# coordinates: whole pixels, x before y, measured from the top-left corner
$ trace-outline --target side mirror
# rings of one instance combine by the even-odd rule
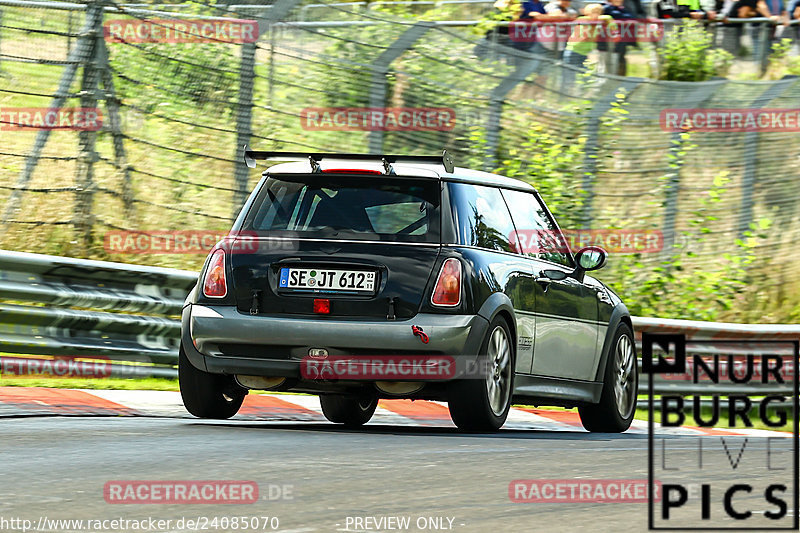
[[[575,258],[577,265],[574,274],[578,275],[582,278],[584,272],[600,269],[606,264],[607,254],[605,250],[596,246],[590,246],[582,249],[576,254]]]

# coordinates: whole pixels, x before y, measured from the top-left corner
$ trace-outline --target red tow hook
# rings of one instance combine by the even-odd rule
[[[429,340],[429,336],[425,333],[421,327],[414,325],[412,325],[412,332],[414,336],[419,336],[422,343],[427,344],[428,344]]]

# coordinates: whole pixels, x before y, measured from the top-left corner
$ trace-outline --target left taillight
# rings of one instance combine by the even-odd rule
[[[432,304],[438,306],[450,307],[459,306],[461,299],[461,284],[462,272],[460,260],[453,258],[448,258],[444,262],[441,268],[431,299]]]
[[[203,292],[204,296],[212,298],[224,298],[227,294],[227,288],[225,270],[225,254],[223,250],[217,249],[212,255],[208,267],[203,284]]]

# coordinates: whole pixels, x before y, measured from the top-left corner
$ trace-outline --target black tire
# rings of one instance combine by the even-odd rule
[[[638,366],[634,341],[633,332],[627,324],[621,323],[618,327],[612,342],[604,374],[603,390],[598,404],[579,407],[579,411],[581,422],[584,428],[591,432],[617,433],[626,431],[630,426],[635,414],[638,391]]]
[[[513,389],[515,356],[515,343],[507,323],[502,317],[496,317],[490,324],[479,353],[488,357],[489,375],[484,379],[466,379],[453,382],[448,388],[448,404],[451,418],[458,428],[464,431],[479,432],[489,432],[498,430],[506,421],[510,408]],[[506,341],[505,356],[492,343],[498,334]],[[494,389],[490,382],[494,382]]]
[[[356,396],[350,395],[335,395],[320,395],[320,402],[323,414],[329,421],[334,423],[343,424],[348,427],[358,427],[368,422],[372,417],[376,409],[378,402],[377,396],[373,395]]]
[[[237,384],[231,376],[207,373],[194,367],[188,359],[182,345],[179,352],[179,386],[184,405],[189,413],[199,418],[212,419],[227,419],[235,415],[239,410],[248,391]]]

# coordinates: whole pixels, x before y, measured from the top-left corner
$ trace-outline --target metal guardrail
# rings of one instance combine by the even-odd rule
[[[139,377],[147,375],[174,377],[180,338],[179,314],[186,296],[197,281],[197,274],[189,271],[7,251],[0,251],[0,302],[0,353],[95,358],[103,361],[154,364],[158,366],[109,365],[110,375],[124,377]],[[792,340],[800,339],[800,325],[765,325],[722,323],[640,317],[633,317],[637,338],[643,333],[684,333],[688,340],[719,340],[707,349],[711,353],[758,353],[759,341]],[[725,394],[725,386],[677,380],[657,380],[658,390],[689,394]],[[762,387],[756,384],[746,390],[738,387],[737,392],[746,394],[777,393],[791,395],[791,382],[781,386]],[[750,344],[724,344],[731,340],[751,340]],[[645,393],[646,379],[642,379],[640,392]],[[14,362],[31,360],[3,357]]]
[[[0,297],[5,303],[0,304],[0,350],[7,353],[69,356],[102,356],[114,361],[131,361],[172,365],[176,363],[180,326],[177,318],[187,293],[196,282],[197,274],[188,271],[15,252],[2,251],[0,255]]]

